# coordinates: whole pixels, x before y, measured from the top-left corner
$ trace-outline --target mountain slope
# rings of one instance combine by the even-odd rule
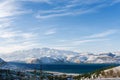
[[[120,66],[119,66],[117,67],[116,67],[102,71],[100,76],[98,77],[105,78],[115,78],[120,77]]]

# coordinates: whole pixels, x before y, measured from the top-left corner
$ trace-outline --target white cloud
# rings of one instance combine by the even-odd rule
[[[99,38],[106,37],[110,35],[114,34],[118,32],[117,30],[109,30],[104,32],[96,34],[95,34],[88,36],[84,37],[87,38]]]
[[[6,53],[7,53],[19,50],[24,50],[22,49],[26,50],[24,49],[29,49],[37,46],[38,45],[34,43],[36,42],[30,42],[26,41],[28,42],[24,42],[16,44],[11,44],[4,46],[1,47],[0,45],[0,52],[3,53],[1,52]]]
[[[44,3],[51,4],[51,0],[20,0],[21,1],[34,2]],[[18,1],[19,1],[19,0],[18,0]]]
[[[112,4],[113,5],[117,3],[120,3],[120,0],[114,0]]]
[[[65,16],[72,15],[84,14],[93,12],[95,8],[87,9],[82,9],[84,8],[80,9],[77,9],[72,11],[70,8],[70,10],[60,9],[46,10],[38,11],[37,16],[36,14],[36,18],[41,19],[43,19],[55,17]]]
[[[111,4],[114,4],[119,3],[119,0],[108,0],[110,1],[106,0],[71,0],[67,1],[69,0],[58,1],[50,0],[49,2],[51,1],[52,4],[50,4],[55,6],[49,9],[45,9],[45,10],[43,9],[38,11],[36,15],[36,18],[41,19],[51,18],[55,17],[64,16],[79,15],[89,13],[94,12],[104,7],[111,6]],[[92,4],[92,8],[91,6]],[[62,5],[59,5],[60,4]]]
[[[37,2],[42,3],[48,3],[46,4],[51,6],[48,10],[39,10],[36,16],[36,17],[41,19],[42,18],[49,18],[62,16],[71,15],[76,15],[88,13],[93,12],[96,10],[100,9],[100,8],[104,7],[104,4],[107,5],[109,4],[104,0],[101,1],[101,0],[66,0],[47,0],[1,0],[0,7],[0,39],[1,43],[0,48],[0,53],[2,52],[6,52],[13,51],[21,49],[27,49],[29,48],[38,46],[38,44],[36,40],[35,40],[38,36],[38,35],[32,32],[27,32],[20,30],[14,28],[18,26],[13,26],[14,22],[17,17],[18,16],[22,14],[26,13],[30,10],[24,11],[26,10],[22,9],[18,2],[23,1]],[[96,39],[75,40],[64,40],[59,43],[63,43],[60,45],[58,43],[58,46],[65,47],[74,47],[82,44],[101,41],[109,40],[107,39],[100,39],[106,37],[117,32],[116,30],[108,30],[108,31],[97,34],[95,34],[85,37],[88,38],[98,38]],[[45,31],[42,36],[51,35],[52,35],[58,32],[57,31],[55,28],[53,28]],[[92,5],[97,3],[99,3],[99,5],[91,7],[88,6]],[[119,0],[116,0],[115,4],[119,2]],[[53,8],[51,5],[55,6]],[[52,46],[55,46],[53,43]],[[104,1],[106,2],[104,3],[103,3]],[[61,5],[58,4],[60,3]]]
[[[112,35],[118,32],[118,30],[114,30],[116,29],[112,30],[108,30],[104,32],[93,34],[89,36],[82,37],[81,39],[71,39],[67,40],[69,39],[64,40],[62,39],[63,40],[58,40],[53,44],[48,44],[47,46],[49,47],[61,49],[74,49],[79,47],[85,44],[86,45],[87,44],[88,45],[92,43],[92,44],[96,43],[94,44],[99,43],[111,40],[110,36],[108,39],[108,36]]]
[[[18,3],[13,0],[4,0],[0,2],[0,20],[2,18],[9,17],[21,14],[22,13],[24,13],[24,11],[22,11],[18,4],[16,4]]]
[[[59,46],[64,47],[66,46],[71,47],[76,47],[81,45],[82,44],[91,43],[95,42],[99,42],[108,40],[110,39],[103,39],[105,38],[101,39],[97,38],[99,39],[90,39],[78,40],[69,40],[62,42],[59,43],[61,44],[57,46],[61,47]]]
[[[12,20],[7,18],[6,20],[6,18],[2,18],[1,20],[0,18],[0,28],[2,29],[10,26],[12,22]]]
[[[56,33],[56,28],[51,29],[48,30],[43,34],[47,35],[51,35]]]
[[[74,41],[71,43],[74,45],[78,45],[86,43],[96,42],[110,40],[108,39],[88,39],[84,40],[80,40]]]
[[[71,49],[69,48],[74,49],[82,45],[87,44],[89,45],[89,43],[96,43],[100,42],[98,43],[110,40],[111,39],[107,38],[109,36],[118,32],[118,30],[107,30],[107,31],[100,33],[95,34],[88,36],[83,37],[83,39],[78,40],[80,39],[76,40],[63,40],[59,41],[60,44],[55,45],[55,47],[59,48],[63,48],[62,49],[64,48],[67,49]]]
[[[21,30],[16,29],[14,28],[18,27],[13,25],[15,20],[16,20],[17,16],[21,15],[22,14],[27,13],[27,11],[26,11],[19,6],[19,4],[14,0],[1,0],[0,7],[0,42],[1,40],[0,48],[0,53],[2,53],[16,50],[26,48],[30,48],[32,46],[36,45],[35,42],[31,41],[34,39],[35,39],[36,36],[37,35],[31,32],[24,32]]]
[[[4,33],[0,33],[0,38],[10,38],[15,36],[15,33],[13,32],[2,32]]]
[[[65,40],[56,44],[48,45],[46,46],[48,47],[56,49],[69,50],[73,50],[73,51],[80,48],[81,47],[85,45],[83,44],[87,45],[85,44],[90,45],[92,45],[89,43],[98,43],[110,40],[111,39],[107,39],[103,38],[104,39],[91,39],[77,40]]]

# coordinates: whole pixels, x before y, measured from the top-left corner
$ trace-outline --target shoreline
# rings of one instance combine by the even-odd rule
[[[58,76],[62,75],[73,76],[77,76],[81,74],[76,73],[67,73],[63,72],[51,71],[44,71],[44,70],[41,72],[51,74]],[[25,70],[31,72],[32,71],[33,72],[35,70]]]
[[[42,71],[45,72],[50,73],[54,75],[59,75],[57,76],[61,75],[65,75],[64,74],[68,76],[77,76],[81,74],[75,73],[67,73],[54,71]]]

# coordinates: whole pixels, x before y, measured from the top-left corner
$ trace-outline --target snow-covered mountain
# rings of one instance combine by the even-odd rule
[[[0,67],[1,67],[5,64],[7,63],[2,59],[0,57]]]
[[[43,48],[37,48],[33,49],[27,50],[12,52],[14,53],[10,53],[6,55],[5,54],[0,56],[7,61],[12,61],[19,62],[17,61],[21,62],[32,63],[37,63],[41,62],[46,63],[66,63],[70,62],[66,59],[70,57],[70,56],[74,56],[79,54],[78,53],[70,51],[60,50],[55,49]]]
[[[120,52],[108,53],[100,53],[96,54],[90,53],[81,53],[69,51],[61,50],[46,48],[36,48],[32,49],[19,51],[16,51],[12,53],[0,55],[0,58],[1,56],[4,60],[9,61],[18,62],[33,63],[120,63]]]
[[[8,69],[13,70],[18,69],[18,67],[14,65],[12,65],[6,62],[2,59],[0,57],[0,69]]]

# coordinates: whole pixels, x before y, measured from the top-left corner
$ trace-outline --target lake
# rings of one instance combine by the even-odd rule
[[[12,64],[17,65],[19,67],[26,70],[27,69],[35,69],[40,70],[42,67],[42,70],[49,71],[61,72],[66,73],[75,73],[80,74],[84,73],[93,72],[100,69],[107,68],[111,66],[119,66],[119,64],[42,64],[42,66],[39,64],[32,64],[18,63],[9,63]]]

